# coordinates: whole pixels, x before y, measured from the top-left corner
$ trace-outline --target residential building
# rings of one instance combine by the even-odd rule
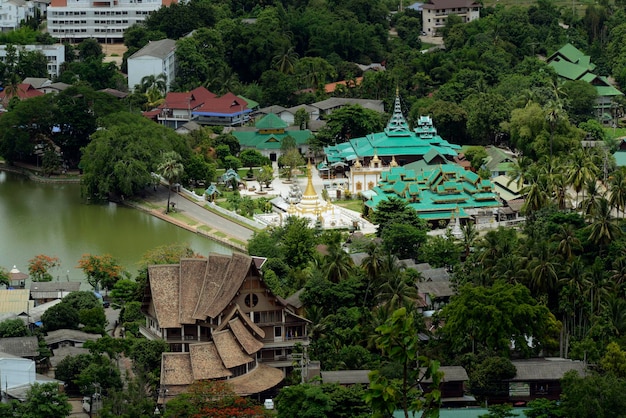
[[[18,84],[16,88],[15,92],[8,93],[6,88],[0,92],[0,112],[6,110],[11,100],[16,97],[22,100],[38,96],[45,95],[42,91],[36,89],[29,84]]]
[[[74,42],[89,38],[95,38],[106,43],[122,41],[124,32],[127,28],[137,23],[143,22],[148,15],[162,7],[175,2],[174,0],[53,0],[47,9],[47,28],[50,35],[62,41]]]
[[[53,382],[56,383],[61,391],[63,387],[63,382],[36,373],[36,364],[34,360],[19,357],[6,353],[0,352],[0,384],[2,388],[3,401],[6,399],[14,399],[25,402],[28,391],[34,383],[41,384]]]
[[[55,352],[58,348],[71,347],[82,348],[85,342],[90,341],[95,341],[101,337],[100,335],[87,333],[79,330],[67,329],[58,329],[60,330],[49,331],[44,338],[48,347]]]
[[[491,173],[491,177],[494,178],[498,176],[506,176],[512,169],[517,159],[515,155],[511,152],[494,146],[489,146],[485,148],[487,156],[483,161],[483,167]]]
[[[249,119],[249,114],[253,111],[248,106],[246,101],[230,92],[220,97],[203,87],[199,87],[189,92],[169,92],[163,103],[153,110],[142,113],[147,117],[161,124],[177,129],[188,122],[193,121],[201,125],[218,126],[243,126]]]
[[[63,282],[59,281],[57,282],[32,282],[30,288],[30,296],[36,306],[38,306],[57,299],[61,299],[70,293],[79,290],[81,283],[79,282]]]
[[[294,350],[297,344],[303,348],[305,355],[308,345],[308,321],[295,313],[285,300],[273,294],[265,284],[253,258],[237,252],[231,255],[210,254],[207,258],[181,259],[179,264],[148,266],[148,284],[142,307],[147,322],[139,330],[148,339],[164,339],[168,344],[171,351],[163,354],[161,368],[161,387],[167,390],[168,397],[185,391],[194,381],[210,379],[226,379],[240,395],[256,394],[275,387],[283,378],[298,357]]]
[[[26,19],[27,16],[32,16],[34,13],[34,8],[31,2],[29,2],[22,0],[4,0],[0,2],[0,32],[8,32],[19,28],[22,21]]]
[[[357,104],[367,109],[373,110],[384,114],[384,102],[381,100],[366,99],[346,98],[333,97],[322,101],[313,103],[308,105],[319,109],[319,115],[329,115],[335,110],[350,105],[355,105]]]
[[[480,18],[480,10],[482,6],[480,2],[473,0],[430,0],[422,4],[422,30],[426,35],[435,36],[441,36],[439,32],[446,24],[448,15],[458,15],[462,20],[464,24]]]
[[[282,154],[281,148],[283,140],[288,136],[294,139],[299,152],[305,155],[308,151],[308,140],[314,136],[309,129],[301,130],[297,127],[289,127],[287,123],[275,114],[269,113],[255,123],[254,128],[236,128],[231,132],[239,141],[242,149],[250,148],[255,149],[272,161],[277,161],[277,158]]]
[[[128,87],[129,91],[134,91],[135,87],[141,84],[142,79],[147,76],[153,76],[156,78],[163,75],[166,86],[166,92],[170,90],[171,85],[175,78],[176,74],[175,54],[176,48],[176,41],[169,39],[164,39],[157,41],[152,41],[129,57],[127,61],[128,65]]]
[[[47,63],[47,70],[50,78],[52,79],[59,76],[62,64],[65,62],[65,47],[63,44],[43,45],[36,44],[38,45],[14,45],[18,54],[22,51],[30,52],[35,51],[41,52],[46,57]],[[7,45],[0,45],[0,61],[4,62],[7,53],[6,51]],[[38,88],[38,85],[33,87]],[[3,6],[6,3],[2,3]],[[1,6],[0,10],[2,10]]]
[[[612,85],[611,81],[607,77],[596,75],[594,71],[596,67],[591,61],[590,56],[586,55],[575,47],[568,43],[550,56],[547,60],[548,64],[553,68],[561,79],[570,81],[579,80],[586,81],[596,88],[597,96],[595,107],[596,118],[604,124],[611,124],[616,123],[617,113],[616,115],[617,108],[614,103],[614,99],[624,94]]]
[[[39,349],[38,338],[35,336],[28,336],[26,337],[18,337],[0,338],[0,352],[5,353],[24,358],[35,360],[39,353]]]

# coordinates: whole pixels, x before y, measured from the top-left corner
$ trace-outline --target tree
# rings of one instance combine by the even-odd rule
[[[159,174],[168,182],[168,196],[166,213],[169,213],[170,207],[171,188],[174,182],[178,180],[183,173],[184,168],[180,160],[181,158],[179,154],[174,151],[170,151],[162,154],[161,162],[157,168]]]
[[[416,227],[410,224],[406,224],[397,222],[394,222],[385,226],[381,235],[383,248],[388,252],[396,255],[401,259],[417,259],[419,248],[427,241],[426,227]]]
[[[128,279],[120,279],[114,285],[110,295],[114,302],[122,307],[126,303],[134,301],[136,297],[138,288],[138,284],[134,280]]]
[[[493,405],[488,407],[488,413],[480,415],[479,418],[501,418],[518,417],[518,415],[513,412],[513,407],[508,404],[503,404],[499,405]]]
[[[111,289],[117,281],[121,279],[124,273],[123,267],[119,265],[115,259],[110,254],[106,254],[99,256],[88,254],[84,254],[78,262],[77,268],[81,269],[85,275],[89,284],[98,292],[100,288],[107,289]]]
[[[611,214],[611,206],[606,198],[600,198],[598,202],[597,212],[591,215],[591,224],[587,227],[589,234],[589,241],[599,246],[601,252],[610,243],[623,235],[623,231],[619,228]]]
[[[296,416],[313,418],[318,417],[327,417],[333,412],[332,400],[328,394],[324,392],[320,385],[302,384],[283,388],[276,399],[277,411],[278,417],[292,417]]]
[[[557,401],[539,398],[532,401],[528,402],[527,407],[529,408],[524,410],[524,414],[529,418],[558,418],[563,417],[559,402]]]
[[[158,172],[157,168],[162,161],[159,157],[172,149],[182,155],[188,155],[190,151],[183,138],[170,129],[148,120],[142,116],[126,112],[113,114],[99,119],[102,128],[92,134],[92,140],[83,150],[80,166],[83,171],[81,182],[83,196],[92,200],[100,201],[115,197],[132,196],[144,190],[147,184],[152,184],[152,172]]]
[[[47,256],[43,254],[40,254],[29,260],[29,273],[31,277],[34,282],[47,282],[52,281],[53,277],[48,271],[61,265],[57,257],[53,257]]]
[[[437,417],[439,413],[440,396],[439,385],[442,375],[438,370],[439,363],[419,354],[419,338],[415,330],[415,321],[413,315],[404,308],[400,308],[392,313],[384,324],[376,328],[377,335],[376,344],[388,362],[395,364],[400,368],[401,372],[399,378],[390,378],[386,376],[379,370],[372,371],[369,375],[370,387],[366,395],[365,400],[372,409],[375,417],[382,417],[391,415],[397,409],[404,410],[404,416],[408,418],[410,412],[422,411],[422,417]],[[432,391],[425,393],[422,384],[430,378]]]
[[[42,384],[34,383],[27,392],[25,402],[22,409],[21,417],[28,418],[48,417],[53,418],[63,418],[68,416],[72,410],[67,395],[59,392],[59,388],[56,382]]]
[[[470,385],[471,391],[478,399],[487,400],[491,397],[498,397],[508,394],[508,384],[505,380],[514,378],[517,372],[516,368],[509,359],[496,356],[489,356],[483,360],[480,364],[470,368]]]
[[[327,123],[318,135],[318,137],[324,145],[328,145],[334,142],[343,142],[349,139],[362,137],[375,132],[380,132],[384,127],[386,123],[385,116],[371,109],[366,109],[359,105],[348,105],[334,111],[328,116]]]
[[[424,221],[418,217],[417,213],[411,208],[409,206],[407,202],[398,198],[392,197],[383,201],[382,201],[377,205],[376,209],[370,216],[372,222],[378,225],[377,232],[377,236],[382,237],[385,228],[393,224],[400,224],[409,225],[425,231],[426,225]]]
[[[95,295],[93,291],[75,291],[77,292],[72,292],[68,295],[64,297],[62,303],[66,304],[70,306],[77,311],[85,309],[91,309],[95,307],[101,307],[102,304],[100,299]]]
[[[300,130],[307,129],[310,120],[310,116],[308,112],[303,108],[299,108],[296,112],[294,116],[294,124],[296,127],[297,125]]]
[[[220,418],[243,417],[266,417],[271,413],[266,411],[259,405],[254,403],[252,399],[238,396],[227,382],[221,381],[216,381],[207,380],[194,382],[186,393],[178,396],[167,403],[167,416],[178,417],[211,417]]]
[[[15,319],[7,319],[1,322],[0,323],[0,338],[22,337],[30,335],[28,328],[21,319],[17,318]]]
[[[546,335],[550,313],[546,307],[537,303],[532,297],[528,288],[520,284],[510,284],[497,281],[491,288],[467,284],[460,288],[457,295],[452,297],[450,303],[443,308],[441,315],[445,322],[441,331],[442,337],[450,346],[453,352],[461,353],[469,351],[474,352],[477,347],[508,355],[511,343],[523,354],[529,354],[539,345]],[[535,346],[529,348],[528,337],[533,337]]]
[[[607,375],[600,375],[591,373],[584,377],[580,377],[576,372],[567,372],[561,382],[562,391],[561,400],[561,407],[563,412],[563,416],[570,418],[581,418],[592,417],[605,418],[621,416],[626,408],[626,398],[622,395],[626,389],[626,381],[609,374]]]
[[[82,331],[89,333],[105,334],[106,330],[105,329],[107,322],[103,307],[100,306],[89,309],[83,309],[79,311],[79,319],[80,323],[84,325]]]
[[[603,371],[621,379],[626,378],[626,352],[623,351],[617,343],[613,342],[606,347],[606,353],[600,361],[600,365]]]
[[[42,315],[41,320],[43,323],[43,327],[46,332],[62,329],[79,329],[79,315],[77,310],[65,303],[60,303],[46,310]]]
[[[255,149],[246,149],[240,152],[239,158],[242,165],[249,168],[248,177],[253,177],[252,167],[260,167],[264,165],[271,164],[268,158],[264,156],[258,151]]]
[[[300,166],[304,164],[304,160],[297,148],[292,148],[284,154],[279,157],[279,165],[287,167],[287,176],[290,181],[293,174],[293,170]]]
[[[274,178],[274,171],[271,165],[263,165],[257,174],[257,180],[259,183],[262,191],[264,184],[266,188],[270,186]]]

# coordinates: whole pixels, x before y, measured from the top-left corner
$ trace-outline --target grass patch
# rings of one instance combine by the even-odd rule
[[[226,234],[220,231],[217,231],[213,232],[214,235],[219,237],[226,238],[227,236]]]
[[[363,201],[359,199],[352,199],[348,200],[338,200],[334,202],[333,203],[338,206],[351,210],[361,213],[363,205]]]
[[[211,232],[213,229],[210,227],[206,225],[202,225],[198,227],[198,231],[199,230],[209,233],[207,232]]]
[[[196,225],[197,223],[198,222],[180,213],[176,212],[170,211],[169,216],[177,220],[185,223],[190,226]]]
[[[421,48],[422,50],[426,50],[439,45],[436,44],[424,42],[421,43]]]
[[[619,138],[622,137],[626,136],[626,128],[618,128],[606,127],[608,128],[604,128],[604,131],[607,136],[611,139]]]

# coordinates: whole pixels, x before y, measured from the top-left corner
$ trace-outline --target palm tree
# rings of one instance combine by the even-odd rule
[[[589,240],[600,247],[601,252],[608,244],[622,235],[622,231],[616,223],[611,214],[611,206],[606,198],[602,197],[598,200],[596,208],[590,217],[591,219],[591,223],[587,228],[589,232]]]
[[[550,100],[546,105],[544,109],[546,112],[546,119],[550,127],[550,157],[554,156],[553,155],[553,141],[554,131],[559,121],[564,118],[565,111],[564,111],[562,102],[557,98],[554,100]]]
[[[607,319],[610,330],[615,337],[622,337],[626,331],[626,301],[620,297],[611,294],[603,305],[603,311]]]
[[[595,178],[598,168],[593,163],[591,156],[580,148],[571,154],[567,171],[567,179],[569,184],[573,187],[576,192],[576,198],[578,204],[578,196],[589,178]]]
[[[620,167],[609,176],[609,202],[614,209],[619,213],[621,210],[623,218],[626,210],[626,167]]]
[[[521,194],[527,195],[522,209],[524,213],[531,214],[541,209],[547,205],[549,201],[549,197],[547,189],[547,179],[544,175],[539,177],[536,177],[526,186],[520,190]]]
[[[527,181],[529,175],[529,171],[533,165],[533,161],[531,158],[524,156],[520,156],[517,161],[512,164],[511,170],[509,174],[510,179],[507,186],[515,181],[518,189],[522,189]]]
[[[363,260],[360,267],[364,272],[368,282],[364,298],[364,305],[366,304],[370,288],[374,283],[375,288],[379,287],[375,283],[382,273],[383,267],[383,255],[382,246],[372,241],[368,244],[366,252],[367,252],[367,256]]]
[[[548,246],[544,244],[538,249],[537,256],[530,260],[528,268],[530,283],[530,288],[534,290],[536,295],[544,292],[550,296],[557,286],[558,281],[557,264],[551,254]]]
[[[181,158],[179,154],[174,151],[164,152],[162,156],[162,160],[157,169],[159,173],[168,183],[168,197],[166,213],[169,213],[170,207],[171,187],[174,182],[178,180],[183,173],[184,168],[180,160]]]
[[[135,87],[138,91],[138,92],[145,93],[152,89],[155,89],[163,95],[167,92],[167,76],[163,73],[156,76],[154,75],[150,75],[144,76],[141,80],[140,84]]]
[[[295,65],[299,57],[295,50],[293,46],[285,46],[280,54],[273,57],[272,62],[272,67],[276,70],[284,74],[293,74]]]
[[[418,290],[413,283],[408,283],[404,274],[397,274],[389,278],[379,289],[379,299],[384,306],[391,312],[402,307],[412,308],[419,299]]]
[[[557,250],[560,255],[564,257],[562,258],[567,261],[572,259],[573,251],[579,250],[582,248],[580,240],[576,237],[574,227],[570,224],[561,224],[559,227],[559,231],[553,236],[553,240],[558,242],[558,246]]]
[[[471,249],[476,241],[479,235],[478,230],[477,230],[474,222],[468,222],[461,227],[462,232],[461,241],[464,249],[465,259],[469,256]]]
[[[585,189],[586,195],[580,203],[580,207],[582,211],[584,216],[593,216],[599,209],[598,207],[600,198],[604,198],[602,191],[600,189],[598,181],[594,178],[590,178],[585,184]],[[610,210],[610,204],[609,206],[609,212]]]
[[[333,244],[328,246],[328,255],[324,256],[323,263],[327,278],[332,282],[337,283],[349,277],[352,271],[354,264],[349,254],[344,251],[339,244]]]

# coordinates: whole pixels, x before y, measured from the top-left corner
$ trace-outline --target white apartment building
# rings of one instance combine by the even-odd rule
[[[34,12],[34,7],[32,3],[21,0],[0,0],[0,31],[7,32],[19,28],[21,22],[28,16],[33,14],[29,14],[29,10]]]
[[[63,41],[78,41],[88,38],[95,38],[106,43],[120,42],[123,38],[123,34],[126,29],[136,23],[142,22],[152,12],[157,10],[162,6],[167,6],[176,0],[53,0],[47,10],[47,24],[50,35]]]
[[[174,40],[168,39],[148,42],[148,44],[127,59],[128,87],[129,91],[133,91],[136,85],[140,84],[144,77],[152,75],[157,78],[161,74],[165,75],[166,89],[168,92],[176,74],[175,55],[176,44]]]
[[[461,17],[463,23],[467,23],[480,17],[481,4],[474,0],[430,0],[422,5],[422,17],[423,31],[426,35],[433,36],[439,36],[438,31],[445,26],[448,16],[452,14]]]
[[[19,56],[20,51],[39,51],[44,54],[47,60],[47,69],[50,78],[53,79],[59,76],[61,66],[65,61],[65,46],[62,44],[55,44],[53,45],[14,45]],[[7,45],[0,45],[0,61],[4,61],[6,56],[6,51]]]

